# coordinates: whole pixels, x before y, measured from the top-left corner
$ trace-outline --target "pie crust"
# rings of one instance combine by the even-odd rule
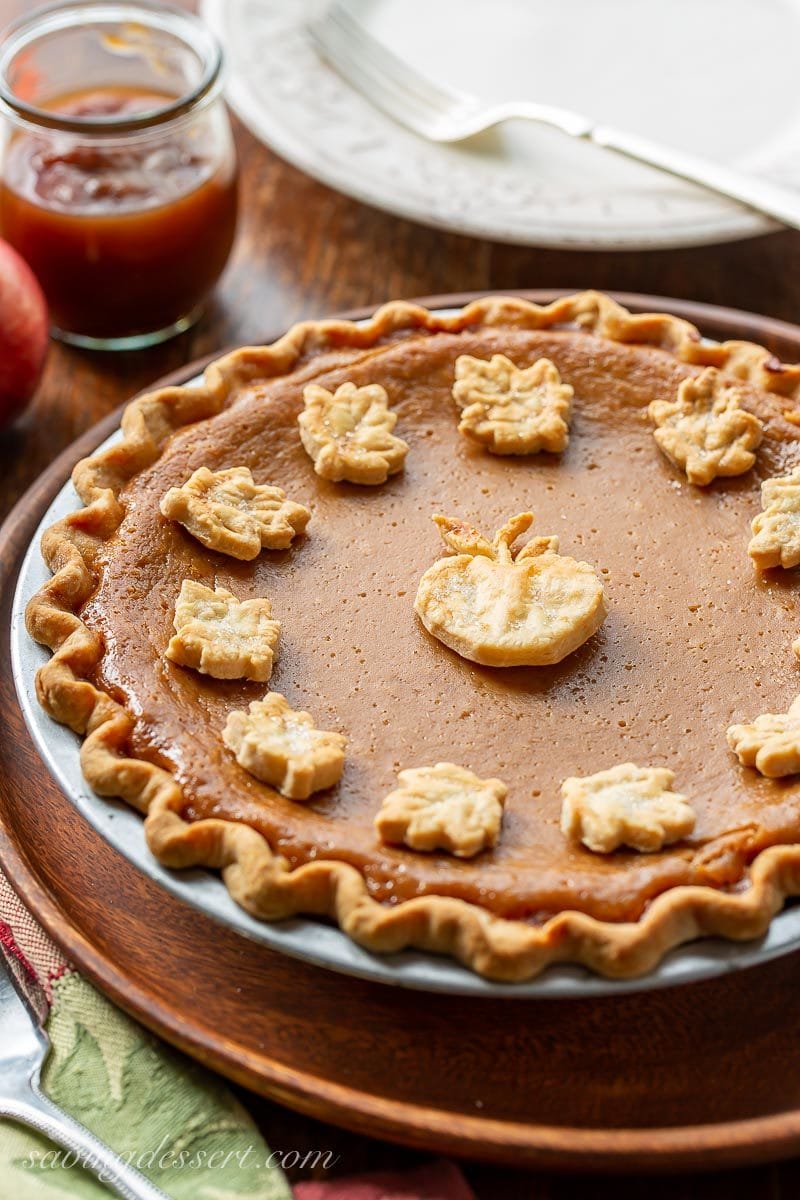
[[[237,350],[207,367],[202,387],[167,387],[133,401],[122,416],[123,441],[77,464],[72,478],[84,507],[45,531],[41,550],[53,576],[30,603],[26,619],[31,635],[54,653],[37,675],[37,695],[48,714],[83,737],[80,762],[87,781],[101,795],[120,796],[144,814],[148,845],[163,865],[219,869],[233,897],[250,913],[268,920],[309,913],[333,920],[360,945],[382,954],[412,947],[453,956],[490,979],[529,979],[553,961],[579,962],[609,977],[629,977],[649,971],[672,946],[706,934],[741,939],[761,936],[787,896],[800,893],[800,790],[794,782],[751,778],[726,748],[724,726],[748,714],[744,699],[721,727],[703,724],[716,669],[747,675],[763,646],[754,627],[733,663],[730,636],[722,659],[715,660],[713,611],[703,626],[703,596],[686,608],[706,670],[692,677],[701,732],[691,735],[714,763],[694,784],[681,767],[681,789],[699,813],[694,839],[653,855],[596,855],[580,848],[539,871],[501,855],[530,820],[538,820],[543,853],[557,843],[559,796],[552,795],[552,813],[536,808],[538,789],[516,797],[507,762],[489,761],[480,717],[528,692],[538,698],[572,689],[576,715],[603,672],[623,671],[633,650],[607,632],[627,585],[643,586],[631,558],[630,579],[610,578],[611,616],[595,639],[557,667],[525,668],[526,678],[463,664],[458,687],[474,686],[473,728],[484,758],[462,762],[483,778],[497,775],[510,787],[499,846],[465,862],[403,849],[373,865],[364,852],[327,851],[313,830],[337,826],[337,789],[324,804],[285,802],[256,780],[241,783],[240,810],[225,808],[221,794],[203,807],[194,773],[237,770],[217,728],[207,727],[208,762],[190,762],[171,743],[123,671],[126,646],[110,643],[107,595],[132,520],[160,503],[160,475],[191,434],[191,468],[203,467],[202,452],[240,424],[242,440],[253,436],[252,413],[257,407],[263,436],[277,436],[280,413],[294,404],[294,437],[305,384],[385,383],[382,365],[427,372],[449,411],[453,438],[461,441],[443,363],[464,354],[549,357],[576,394],[568,459],[590,435],[580,424],[607,416],[602,387],[592,409],[581,410],[582,383],[606,371],[618,386],[607,394],[629,426],[653,443],[651,476],[692,514],[703,502],[656,450],[641,393],[652,379],[663,391],[711,365],[743,387],[743,403],[764,422],[765,436],[752,477],[718,480],[703,492],[709,504],[724,493],[756,513],[759,473],[782,475],[800,459],[795,403],[800,392],[800,367],[781,364],[764,348],[738,340],[708,346],[688,322],[665,314],[632,314],[604,295],[587,291],[541,306],[517,298],[487,297],[448,317],[405,302],[389,303],[362,326],[339,320],[302,322],[273,345]],[[304,495],[282,477],[280,455],[262,480],[314,505],[314,487],[325,488],[324,505],[351,502],[364,523],[351,522],[355,539],[372,529],[374,578],[391,558],[392,535],[379,519],[394,494],[317,481],[301,447],[309,474]],[[732,520],[726,554],[745,561],[756,607],[775,616],[767,633],[789,651],[793,604],[791,581],[761,579],[747,560],[747,520],[740,529],[737,506],[719,503],[715,520]],[[484,470],[542,470],[557,495],[563,463],[493,458],[487,469],[479,447],[467,447],[474,476],[454,471],[464,488],[472,489],[486,529],[496,517]],[[310,823],[309,846],[265,833],[250,809],[274,823],[285,819],[286,805]],[[409,581],[406,640],[418,637],[421,655],[439,654],[439,671],[449,671],[456,656],[422,632],[413,614],[414,581]],[[408,469],[384,488],[414,489],[425,429],[413,430],[404,416],[402,429],[411,444]],[[308,535],[279,554],[296,574],[326,525],[316,511]],[[241,709],[239,684],[197,677],[190,686],[211,688],[216,708],[230,694],[229,710]],[[705,552],[702,517],[692,517],[699,545],[686,538],[685,588],[692,587],[692,562]],[[614,765],[598,755],[561,765],[561,777],[588,775]],[[423,735],[431,725],[424,695],[401,714]],[[252,565],[213,560],[223,583],[243,578]],[[604,729],[619,724],[619,762],[635,757],[624,724],[602,716]],[[352,732],[345,721],[310,702],[321,727]],[[280,664],[291,660],[292,613],[280,607],[285,641]],[[643,503],[619,537],[647,529],[648,514]],[[401,868],[420,882],[391,899],[387,889],[401,882]],[[389,716],[382,726],[387,755],[400,737]],[[714,806],[741,819],[714,830]],[[654,617],[648,637],[669,638],[670,625]],[[530,784],[549,769],[543,758],[528,763]],[[554,902],[535,907],[540,876]],[[162,671],[162,647],[140,644]],[[385,790],[372,795],[369,836]],[[362,663],[364,690],[380,666]],[[596,896],[577,885],[592,870]],[[506,889],[482,888],[480,880],[506,879]],[[426,765],[420,754],[397,765],[404,769]],[[177,585],[162,616],[170,628]],[[520,736],[512,728],[506,741],[511,758]],[[675,767],[671,760],[647,758],[655,766]],[[427,440],[434,450],[444,425]],[[172,521],[171,538],[187,537]],[[338,797],[345,826],[348,801]],[[428,562],[439,553],[431,536]],[[558,722],[548,737],[557,746]],[[787,672],[798,667],[787,652]],[[198,691],[195,710],[206,712]]]

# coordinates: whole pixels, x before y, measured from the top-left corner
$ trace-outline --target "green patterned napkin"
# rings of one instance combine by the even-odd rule
[[[45,1026],[53,1046],[43,1076],[43,1089],[53,1100],[131,1162],[175,1200],[291,1200],[290,1188],[249,1116],[219,1078],[155,1038],[111,1004],[70,967],[19,902],[0,873],[0,950],[12,959],[39,1009],[50,1007]],[[41,1136],[11,1121],[0,1120],[0,1197],[4,1200],[57,1200],[61,1197],[103,1200],[112,1192]]]

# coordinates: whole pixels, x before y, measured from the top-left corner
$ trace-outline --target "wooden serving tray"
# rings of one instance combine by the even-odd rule
[[[115,413],[57,459],[15,508],[0,532],[0,695],[4,728],[0,743],[0,862],[25,902],[74,963],[118,1004],[172,1043],[236,1081],[301,1112],[372,1135],[451,1154],[540,1167],[592,1170],[694,1169],[789,1157],[800,1149],[800,954],[691,986],[584,1000],[478,999],[413,992],[326,972],[252,943],[180,902],[137,871],[87,825],[49,777],[30,740],[15,695],[9,663],[9,611],[19,562],[45,509],[77,461],[116,428]],[[619,296],[633,308],[670,311],[689,318],[711,337],[744,337],[764,343],[785,359],[800,359],[800,327],[728,310],[658,298]],[[471,296],[430,299],[437,306],[466,303]],[[203,363],[188,366],[173,383],[195,376]]]

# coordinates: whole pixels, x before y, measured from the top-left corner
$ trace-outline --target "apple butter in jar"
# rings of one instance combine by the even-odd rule
[[[0,51],[0,99],[6,116],[0,178],[0,232],[29,263],[45,291],[56,336],[74,344],[101,349],[135,348],[163,340],[191,326],[226,264],[234,240],[237,208],[237,167],[230,127],[220,92],[221,51],[211,33],[192,15],[157,4],[81,0],[41,12],[14,28]]]

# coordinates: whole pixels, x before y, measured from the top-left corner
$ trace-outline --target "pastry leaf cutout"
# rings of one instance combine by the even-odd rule
[[[709,485],[717,476],[735,476],[749,470],[755,462],[755,451],[762,441],[763,429],[761,422],[756,416],[741,407],[743,390],[725,381],[716,369],[708,368],[699,375],[682,380],[675,401],[655,400],[649,405],[648,412],[655,425],[654,438],[665,456],[684,471],[689,482],[701,486]]]
[[[238,763],[252,775],[294,800],[306,800],[315,792],[331,787],[339,781],[343,770],[346,737],[336,732],[318,730],[309,712],[293,710],[284,696],[271,691],[262,700],[251,702],[247,711],[239,710],[230,713],[223,734],[223,741],[234,753]]]
[[[488,361],[464,355],[457,357],[452,395],[462,412],[458,431],[498,455],[529,455],[544,451],[559,453],[567,448],[573,393],[571,385],[563,384],[556,366],[548,358],[541,358],[528,367],[518,367],[503,354],[495,354]]]
[[[272,618],[271,605],[267,598],[257,598],[241,601],[232,593],[222,588],[212,589],[198,582],[184,579],[176,604],[174,622],[175,633],[167,646],[166,657],[177,664],[219,679],[246,679],[266,683],[270,677],[280,632],[280,622]]]
[[[256,484],[249,468],[239,466],[217,472],[201,466],[182,486],[169,489],[159,505],[162,515],[179,523],[207,548],[240,560],[254,560],[263,549],[286,549],[297,535],[304,532],[311,515],[308,509],[287,499],[283,490],[278,487]]]
[[[766,713],[759,716],[750,724],[734,724],[727,729],[727,743],[742,765],[753,767],[766,777],[777,778],[800,773],[800,696],[797,696],[785,714]]]
[[[398,788],[386,796],[374,823],[383,842],[404,844],[413,850],[426,851],[443,850],[462,858],[471,857],[496,844],[499,837],[507,788],[498,778],[482,779],[467,769],[452,763],[439,763],[434,766],[406,769],[398,773]]]
[[[790,474],[765,480],[761,485],[762,511],[752,521],[752,536],[747,551],[760,571],[776,567],[792,568],[800,564],[800,468],[795,468]]]
[[[690,834],[694,829],[696,817],[685,796],[672,791],[674,772],[664,768],[640,767],[633,763],[625,763],[586,777],[570,777],[562,783],[561,830],[567,838],[580,841],[589,849],[597,853],[609,853],[623,845],[642,852],[653,852]]]
[[[398,417],[388,406],[388,397],[384,388],[376,383],[358,388],[352,381],[338,387],[335,394],[314,383],[304,389],[304,410],[298,418],[301,439],[318,475],[333,482],[347,481],[364,485],[376,485],[385,482],[388,477],[402,469],[408,450],[408,444],[392,433]]]

